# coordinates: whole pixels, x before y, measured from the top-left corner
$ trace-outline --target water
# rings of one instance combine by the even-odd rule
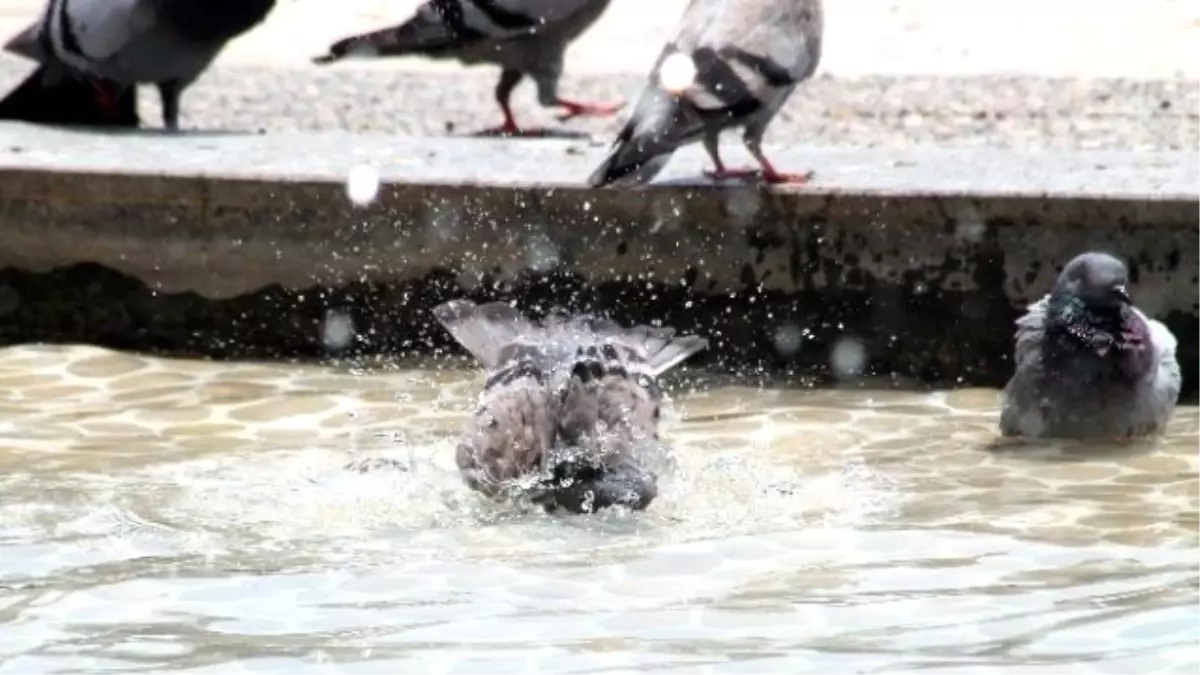
[[[132,671],[427,672],[860,672],[931,670],[959,673],[1084,672],[1196,672],[1198,666],[1197,445],[1200,415],[1195,407],[1180,408],[1165,441],[1127,446],[994,448],[997,392],[911,393],[725,387],[676,390],[664,434],[677,446],[672,466],[650,511],[571,518],[522,513],[485,503],[464,489],[453,469],[452,447],[481,379],[475,370],[423,368],[369,370],[152,359],[86,347],[18,347],[0,350],[0,672]],[[351,457],[387,456],[409,463],[412,471],[360,475],[339,470]]]

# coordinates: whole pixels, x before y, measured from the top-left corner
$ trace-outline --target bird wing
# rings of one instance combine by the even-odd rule
[[[1045,320],[1049,294],[1028,306],[1026,313],[1016,320],[1015,345],[1013,355],[1014,373],[1003,390],[999,425],[1003,436],[1034,436],[1045,425],[1045,413],[1040,392],[1042,371],[1041,347],[1045,337]]]

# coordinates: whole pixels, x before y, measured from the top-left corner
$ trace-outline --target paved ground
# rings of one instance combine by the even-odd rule
[[[1186,0],[1012,0],[988,4],[955,0],[827,0],[827,45],[819,76],[795,96],[768,136],[775,143],[903,147],[915,144],[1071,148],[1193,149],[1197,147],[1200,64],[1193,50],[1200,33],[1200,10]],[[307,59],[344,34],[397,22],[411,13],[416,0],[282,0],[267,22],[229,47],[212,70],[184,96],[184,124],[189,127],[282,130],[338,128],[416,134],[460,133],[496,123],[498,116],[491,93],[497,71],[486,67],[468,69],[418,58],[317,68]],[[607,14],[571,49],[563,91],[583,98],[626,99],[636,94],[648,65],[671,30],[686,0],[615,0]],[[0,10],[0,34],[9,35],[36,15],[43,0],[6,0]],[[536,106],[529,84],[517,92],[518,115],[536,124],[553,120]],[[30,68],[26,61],[0,55],[0,83],[16,82]],[[614,132],[620,119],[573,122],[571,128],[604,139]],[[145,119],[158,122],[157,98],[148,89],[142,103]]]
[[[167,135],[155,131],[126,134],[88,134],[22,124],[0,123],[0,167],[175,175],[201,173],[221,178],[265,175],[280,181],[298,178],[344,181],[356,164],[373,163],[380,178],[400,184],[415,183],[564,186],[579,187],[603,157],[605,148],[586,142],[557,140],[523,144],[497,139],[438,139],[384,135],[354,135],[338,131],[308,133]],[[816,170],[814,180],[802,192],[901,193],[915,188],[937,194],[1003,194],[1066,195],[1078,199],[1097,196],[1196,200],[1200,183],[1200,170],[1191,152],[1141,153],[1128,151],[1044,152],[1032,167],[1021,156],[985,148],[957,151],[944,149],[792,148],[768,147],[768,152],[779,166],[797,170]],[[659,183],[705,181],[700,176],[708,161],[702,149],[695,144],[678,152],[658,177]],[[745,152],[730,151],[726,158],[734,165],[750,161]]]

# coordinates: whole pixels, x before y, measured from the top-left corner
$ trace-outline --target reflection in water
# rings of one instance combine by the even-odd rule
[[[676,450],[659,462],[665,473],[659,498],[644,514],[614,511],[591,517],[550,516],[492,504],[465,490],[454,469],[452,447],[481,381],[477,371],[420,367],[359,372],[330,368],[162,360],[81,347],[22,347],[0,350],[0,671],[132,669],[387,672],[415,670],[589,672],[635,668],[724,672],[930,670],[961,672],[1194,672],[1197,667],[1197,409],[1180,408],[1167,439],[1125,446],[995,445],[997,391],[921,393],[680,386],[663,428]],[[406,464],[410,471],[346,472],[348,458],[387,457]]]

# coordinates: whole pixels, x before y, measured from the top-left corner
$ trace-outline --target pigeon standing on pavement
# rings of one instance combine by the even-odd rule
[[[1078,256],[1066,265],[1050,294],[1032,304],[1016,324],[1015,372],[1003,393],[1000,427],[1002,436],[1084,439],[1132,438],[1163,433],[1172,414],[1181,388],[1181,371],[1175,355],[1177,340],[1163,323],[1149,318],[1134,306],[1128,292],[1127,266],[1108,254],[1090,252]]]
[[[39,61],[39,69],[0,104],[0,118],[6,108],[17,118],[35,122],[136,126],[136,99],[130,90],[140,83],[154,83],[160,92],[164,127],[177,131],[180,95],[211,63],[227,42],[262,22],[275,4],[275,0],[49,0],[43,17],[7,42],[5,50]],[[81,103],[79,110],[61,111],[57,106],[73,101]]]
[[[587,317],[552,316],[541,324],[533,323],[508,304],[497,302],[480,305],[457,299],[434,308],[434,316],[455,339],[483,365],[489,375],[469,429],[458,444],[456,461],[468,487],[494,498],[524,492],[549,512],[559,508],[575,513],[587,513],[618,504],[637,510],[646,508],[657,494],[657,477],[642,461],[646,443],[656,443],[663,395],[657,380],[663,373],[705,348],[708,341],[696,336],[676,336],[674,329],[643,326],[625,328],[611,321]]]
[[[502,68],[495,90],[495,96],[503,115],[502,125],[482,133],[522,136],[544,135],[544,130],[519,128],[511,111],[510,98],[514,89],[527,74],[535,81],[541,106],[563,108],[560,122],[579,116],[607,116],[615,114],[622,106],[618,103],[587,103],[565,99],[558,94],[566,47],[597,21],[610,4],[610,0],[427,0],[410,20],[399,26],[345,38],[333,44],[325,55],[314,58],[314,62],[324,64],[350,57],[379,57],[417,55],[438,59],[455,58],[465,64],[492,63]]]
[[[719,134],[727,128],[742,127],[745,146],[761,167],[761,176],[767,183],[805,183],[812,173],[789,174],[777,171],[764,155],[760,144],[767,127],[795,89],[815,72],[820,60],[824,22],[822,0],[691,0],[683,14],[678,32],[662,51],[628,122],[617,137],[603,163],[588,177],[591,186],[643,184],[651,180],[665,165],[674,151],[684,145],[701,140],[715,168],[708,175],[713,178],[746,178],[760,174],[752,169],[727,169],[719,156]]]

